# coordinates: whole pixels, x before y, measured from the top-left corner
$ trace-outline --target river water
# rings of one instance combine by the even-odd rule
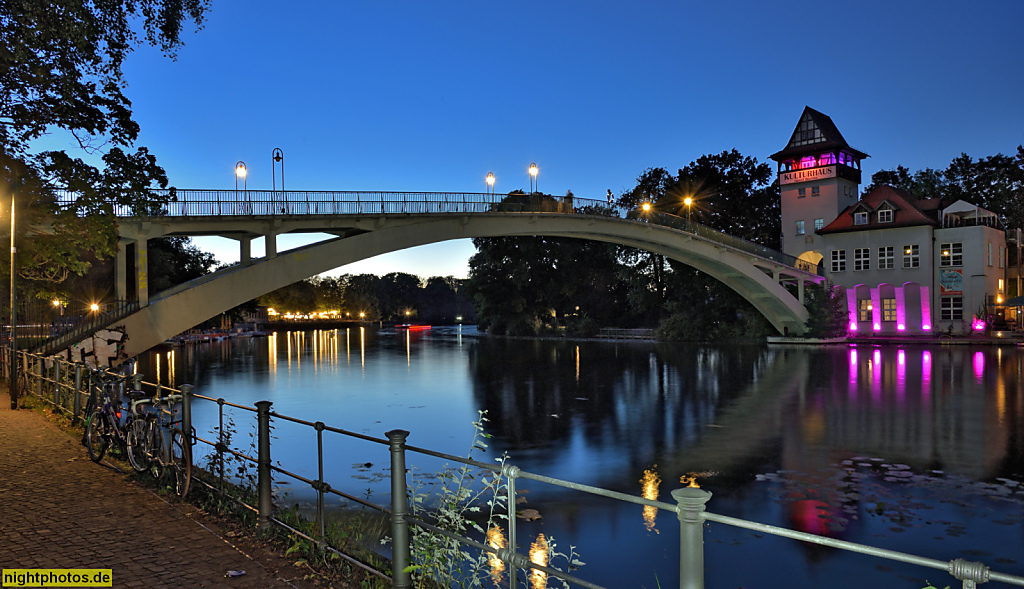
[[[194,383],[197,393],[245,405],[268,399],[278,413],[379,437],[393,428],[410,430],[409,444],[461,456],[470,451],[478,412],[486,411],[490,448],[474,458],[489,461],[506,452],[522,470],[670,502],[670,492],[692,480],[713,494],[708,511],[944,560],[960,557],[982,561],[997,571],[1024,576],[1024,349],[1011,346],[703,346],[476,338],[454,331],[379,335],[366,328],[276,333],[268,338],[238,339],[153,352],[141,359],[139,371],[166,384]],[[678,587],[678,523],[673,514],[581,494],[521,479],[522,509],[535,509],[541,519],[519,522],[519,543],[523,552],[542,535],[564,553],[571,544],[585,565],[575,574],[608,587]],[[960,584],[944,573],[714,524],[704,527],[707,588],[858,587],[876,585],[921,589],[927,580],[939,587]],[[334,488],[388,503],[387,447],[325,434],[325,477]],[[310,428],[275,420],[272,460],[311,479],[317,477],[316,433]],[[199,434],[211,439],[217,426],[216,404],[196,401],[193,412]],[[232,411],[236,446],[247,447],[254,425],[250,413]],[[315,494],[301,485],[285,482],[279,490],[289,503],[309,504]],[[410,454],[410,466],[422,473],[435,472],[442,464]]]

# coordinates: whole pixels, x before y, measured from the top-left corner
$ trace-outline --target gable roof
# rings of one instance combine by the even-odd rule
[[[816,231],[817,234],[822,234],[927,225],[938,226],[938,221],[930,217],[917,206],[918,201],[904,191],[888,186],[883,185],[875,188],[863,196],[861,200],[847,208],[834,220],[823,228]],[[879,223],[876,215],[869,215],[868,224],[854,225],[853,212],[866,210],[874,212],[884,204],[887,204],[894,208],[892,222]]]
[[[831,119],[827,115],[806,106],[785,149],[768,157],[778,162],[794,159],[807,155],[831,151],[844,150],[861,159],[869,157],[868,155],[850,147]]]

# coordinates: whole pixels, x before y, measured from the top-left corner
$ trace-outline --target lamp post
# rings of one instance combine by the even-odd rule
[[[272,190],[276,190],[276,169],[278,164],[280,165],[282,180],[282,191],[285,191],[284,158],[283,151],[279,148],[274,148],[272,151]]]
[[[537,192],[538,176],[539,169],[535,163],[531,163],[531,164],[528,170],[531,178],[531,192]]]
[[[19,391],[18,384],[17,335],[16,303],[17,299],[16,291],[17,287],[16,242],[15,199],[15,194],[12,189],[11,204],[10,263],[10,327],[11,331],[10,340],[11,351],[10,358],[10,375],[9,388],[12,410],[16,410],[18,406],[18,399]]]
[[[246,164],[242,161],[237,161],[235,168],[235,181],[236,201],[237,203],[237,198],[238,182],[241,177],[243,184],[243,189],[245,192],[246,201],[248,199],[247,188],[247,169]]]
[[[247,169],[246,164],[242,161],[237,161],[235,168],[235,190],[238,191],[238,181],[240,177],[243,181],[243,190],[247,190]]]
[[[686,205],[687,209],[687,217],[688,225],[690,224],[691,218],[692,198],[687,196],[684,200],[684,204]]]
[[[488,188],[488,193],[493,195],[493,191],[495,182],[495,177],[492,172],[488,172],[485,180]]]

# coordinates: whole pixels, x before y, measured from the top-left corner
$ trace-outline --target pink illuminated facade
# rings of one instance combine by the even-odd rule
[[[881,186],[864,195],[859,194],[861,160],[869,156],[850,147],[828,116],[807,107],[785,149],[771,156],[778,164],[782,205],[783,251],[808,264],[822,265],[831,281],[845,290],[850,336],[915,335],[942,333],[966,334],[986,327],[974,315],[985,317],[987,306],[998,304],[1006,297],[1007,237],[996,216],[967,202],[942,203],[937,199],[917,199],[892,187]]]

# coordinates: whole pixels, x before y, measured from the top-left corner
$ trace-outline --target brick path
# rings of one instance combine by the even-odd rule
[[[215,526],[204,526],[198,510],[184,503],[170,504],[153,493],[126,480],[125,476],[108,466],[91,462],[79,439],[74,439],[37,413],[26,409],[12,411],[5,385],[0,388],[0,568],[112,568],[113,587],[220,587],[255,588],[302,587],[303,582],[280,580],[265,564],[252,560],[214,533]],[[245,577],[224,578],[226,570],[245,569]],[[301,572],[279,568],[281,573],[301,578]]]

